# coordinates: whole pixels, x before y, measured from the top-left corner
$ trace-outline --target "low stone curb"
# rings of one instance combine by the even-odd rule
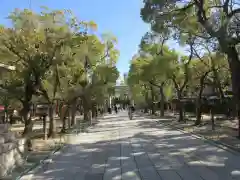
[[[29,178],[31,178],[33,174],[40,170],[45,165],[50,162],[46,161],[49,159],[53,159],[53,157],[54,155],[55,157],[59,155],[63,152],[64,149],[68,147],[66,144],[64,144],[59,147],[55,148],[54,150],[49,153],[49,155],[42,160],[41,160],[33,165],[33,166],[29,168],[16,177],[16,179],[14,180],[20,180],[23,176],[27,176],[27,177],[23,179],[25,180],[29,180]],[[66,135],[69,135],[74,132],[75,132],[77,136],[78,135],[82,132],[77,130],[79,130],[79,127],[75,127],[77,128],[73,128],[70,133],[66,133]],[[87,128],[92,126],[90,123],[87,127]],[[51,156],[52,158],[50,158]]]
[[[65,144],[63,144],[58,147],[57,147],[53,150],[43,159],[35,163],[29,168],[24,171],[19,175],[17,176],[15,180],[19,180],[24,176],[28,176],[23,180],[31,178],[32,175],[42,168],[45,164],[49,163],[48,159],[54,159],[50,157],[55,156],[57,156],[61,154],[61,152],[68,146]],[[66,134],[66,135],[70,135],[68,134],[70,133]]]
[[[215,141],[205,137],[205,136],[195,133],[191,132],[188,132],[182,129],[175,126],[174,127],[170,124],[162,122],[160,121],[162,120],[158,120],[155,122],[158,122],[160,124],[173,129],[176,129],[183,133],[188,133],[192,135],[194,137],[198,139],[204,140],[206,142],[213,145],[218,147],[231,153],[238,156],[240,155],[240,149],[234,147],[225,143],[219,141]],[[173,119],[177,118],[173,116],[172,116]],[[141,114],[141,115],[145,115],[143,114],[145,113]],[[152,115],[148,115],[146,116],[150,116]]]
[[[213,145],[218,147],[231,153],[235,155],[240,155],[240,150],[232,146],[225,143],[219,141],[215,141],[205,137],[205,136],[195,133],[191,132],[188,132],[180,128],[174,126],[173,128],[171,125],[171,124],[162,123],[158,120],[157,122],[160,124],[170,128],[179,130],[180,132],[187,133],[191,134],[192,136],[198,139],[204,140],[206,142]]]
[[[176,129],[184,133],[189,133],[193,136],[199,139],[199,138],[208,142],[209,143],[214,145],[220,148],[228,151],[234,154],[239,155],[240,153],[240,149],[234,147],[225,143],[219,141],[215,141],[197,133],[189,132],[186,131],[182,129],[175,126],[174,127],[170,124],[165,123],[160,120],[156,121],[157,122],[161,123],[160,124],[173,129]],[[152,116],[144,113],[141,115],[145,115],[144,114],[148,116]],[[174,119],[176,119],[176,117],[174,116],[170,116]],[[229,128],[231,127],[226,127]]]
[[[47,160],[48,159],[52,156],[56,154],[58,152],[59,152],[67,146],[63,144],[63,145],[60,146],[56,148],[52,151],[43,159],[38,162],[34,163],[31,167],[22,172],[21,174],[17,176],[15,180],[19,180],[24,176],[28,174],[30,174],[34,173],[39,170],[42,166],[42,165],[46,164]]]

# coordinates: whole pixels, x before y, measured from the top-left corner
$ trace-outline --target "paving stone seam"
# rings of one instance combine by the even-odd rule
[[[162,180],[163,180],[163,178],[157,169],[154,163],[149,156],[148,152],[147,155],[149,159],[153,165],[158,174]],[[158,153],[158,151],[156,147],[154,146],[153,142],[150,141],[150,142],[154,148],[156,150],[154,151]],[[182,178],[174,169],[174,172],[178,174],[178,176],[183,180],[185,179],[182,179]],[[171,167],[172,167],[172,166],[171,165]]]
[[[140,179],[143,180],[144,180],[140,172],[139,167],[137,163],[135,155],[133,155],[133,159],[136,165],[136,166],[138,173]],[[129,143],[130,143],[131,151],[133,154],[133,148],[132,143],[130,138],[128,138]]]
[[[183,133],[187,133],[192,135],[191,136],[201,140],[204,140],[204,142],[212,145],[221,149],[225,150],[230,153],[234,155],[239,155],[240,153],[237,151],[236,153],[234,149],[232,150],[233,149],[228,149],[228,147],[225,147],[225,148],[220,145],[216,142],[206,138],[204,136],[193,134],[195,133],[188,132],[176,127],[174,127],[174,128],[169,125],[164,124],[160,123],[160,124],[165,126],[166,127],[170,127],[172,129],[176,129],[181,132]],[[196,158],[197,158],[197,159],[201,164],[205,164],[200,160],[199,160],[201,156],[195,155],[192,156]],[[213,172],[217,174],[217,172],[210,167],[208,166],[204,166],[208,169]],[[200,175],[202,174],[200,174],[196,172],[203,180],[205,179]],[[231,176],[232,179],[235,179],[233,178],[235,177]],[[187,155],[186,152],[185,155]],[[227,168],[225,167],[224,167],[225,169]]]
[[[184,165],[194,172],[193,174],[199,176],[202,180],[206,180],[201,176],[202,175],[197,172],[191,167],[190,167],[188,163],[184,160],[183,162],[183,166]],[[179,162],[180,160],[179,159],[179,155],[177,155],[176,158]],[[182,180],[182,178],[178,172],[174,170],[180,177]],[[156,151],[157,153],[158,151],[156,147],[154,147]],[[187,154],[185,153],[184,153],[185,155]]]
[[[204,165],[204,161],[200,159],[203,159],[204,157],[204,156],[193,154],[194,158],[195,156],[199,162]],[[217,172],[210,166],[205,166],[206,168],[213,172],[217,174]],[[227,166],[222,167],[227,171]],[[239,168],[233,164],[232,164],[235,168]],[[183,154],[188,155],[186,153]],[[231,176],[231,178],[235,178],[233,177]]]
[[[177,129],[179,131],[183,133],[187,133],[192,135],[191,136],[204,141],[204,142],[212,145],[221,149],[225,150],[230,153],[234,155],[235,155],[239,156],[240,152],[236,150],[224,145],[219,142],[214,141],[210,139],[205,138],[204,136],[200,135],[185,131],[180,128],[174,127],[174,128],[170,125],[168,123],[168,125],[160,123],[160,124],[165,126],[166,127],[170,127],[172,129]],[[215,172],[211,167],[207,166],[204,166],[208,169],[213,172],[217,174],[217,172]],[[197,155],[196,155],[192,155],[198,158],[199,159],[199,157],[202,157]],[[198,160],[202,165],[204,163],[200,160]],[[233,178],[235,177],[231,176],[232,179],[235,179]],[[199,174],[201,177],[202,178],[204,179],[201,175]],[[227,168],[225,167],[224,167],[225,169]]]
[[[188,163],[184,161],[184,163],[188,168],[193,170],[194,172],[194,174],[199,175],[199,177],[203,180],[205,180],[200,173],[197,172],[192,168],[188,165]],[[200,162],[202,164],[204,163],[200,160],[201,158],[202,157],[194,154],[191,156],[197,159],[196,160]],[[204,166],[212,172],[216,174],[218,173],[214,171],[211,167],[207,166]],[[188,132],[187,132],[179,128],[174,128],[176,129],[183,133],[190,133]],[[195,137],[197,135],[193,134],[192,132],[191,135],[192,136],[194,137],[198,139],[202,139],[201,140],[203,139],[200,137]],[[172,127],[169,126],[171,125],[168,125],[160,123],[162,125],[167,126],[165,127],[170,127],[171,129],[175,129]],[[186,153],[184,153],[184,155],[189,155]],[[155,121],[158,122],[160,121]],[[176,173],[178,174],[177,171]],[[196,152],[195,150],[194,152]],[[179,160],[179,157],[178,158]],[[179,175],[180,177],[180,174]]]
[[[29,175],[31,178],[33,174],[42,169],[44,165],[49,164],[47,163],[49,162],[45,161],[51,157],[52,157],[52,159],[57,156],[61,154],[63,150],[68,148],[68,146],[64,145],[61,147],[59,147],[54,150],[53,151],[49,153],[49,155],[42,160],[41,160],[33,165],[29,168],[23,172],[18,176],[17,176],[15,180],[19,180],[26,175]]]
[[[122,165],[122,141],[120,141],[119,145],[120,143],[120,148],[119,146],[120,150],[120,165],[121,169],[120,167],[121,180],[122,180],[122,172],[123,174]],[[121,129],[119,126],[118,131],[118,142],[121,138],[121,131],[120,133]],[[119,124],[120,124],[120,123],[119,122]]]
[[[108,160],[109,156],[108,153],[105,153],[105,161],[103,173],[102,180],[104,180],[105,175],[108,167]],[[106,135],[106,133],[105,136],[104,136],[100,138],[102,139],[103,137],[106,138],[104,137],[107,136],[107,140],[108,142],[112,140],[109,139],[109,134]],[[107,147],[107,152],[109,150]],[[114,131],[116,131],[115,129]]]
[[[175,126],[173,126],[170,124],[163,122],[162,123],[160,118],[157,120],[155,120],[157,123],[170,128],[172,129],[176,129],[180,131],[180,132],[192,134],[190,135],[196,138],[204,140],[210,144],[214,145],[233,154],[239,156],[240,154],[240,150],[232,146],[225,143],[219,141],[215,141],[205,137],[202,135],[196,133],[190,132],[188,132],[182,129]],[[173,119],[171,120],[175,120],[177,118],[173,116],[172,117]],[[152,117],[151,115],[146,115],[145,113],[145,116]],[[139,115],[144,116],[144,112],[143,114],[141,114]]]
[[[106,172],[107,168],[108,157],[108,153],[106,153],[105,158],[105,162],[103,174],[102,180],[104,180],[104,176]]]
[[[88,166],[87,170],[84,175],[84,180],[86,175],[86,174],[90,172],[91,174],[92,167],[93,161],[94,163],[93,158],[93,151],[91,151],[90,155],[90,159],[89,157],[85,157],[87,158],[87,161],[91,161],[89,166]]]
[[[182,163],[188,167],[188,168],[194,172],[193,174],[197,175],[195,176],[199,175],[202,180],[204,180],[203,176],[202,178],[200,174],[194,171],[194,169],[189,166],[185,160],[184,162]],[[183,180],[184,180],[182,176],[175,170],[173,171]],[[156,147],[155,148],[153,142],[150,142],[153,146],[155,150],[155,152],[159,153],[158,152],[158,151]],[[177,155],[176,159],[179,161],[179,157]],[[183,154],[188,155],[186,153]],[[171,165],[169,166],[173,168]]]
[[[16,179],[14,180],[20,180],[22,177],[27,176],[32,177],[33,173],[34,174],[40,170],[44,168],[44,166],[48,164],[49,162],[45,161],[51,157],[51,159],[54,159],[61,154],[68,148],[69,148],[69,146],[65,144],[61,145],[61,146],[56,148],[47,155],[44,159],[39,161],[40,162],[35,163],[29,168],[16,177]],[[77,135],[81,134],[81,132],[77,132],[76,136],[79,136]],[[73,129],[72,132],[75,132],[76,129]],[[91,127],[90,125],[88,128]]]
[[[170,128],[173,129],[179,130],[179,131],[183,133],[187,133],[191,135],[191,136],[196,138],[199,139],[203,140],[208,143],[220,148],[221,149],[225,150],[233,154],[234,155],[238,156],[240,155],[240,151],[232,146],[226,144],[219,141],[215,141],[205,137],[202,135],[196,133],[190,132],[188,132],[182,129],[175,126],[174,127],[169,124],[164,123],[160,123],[159,120],[155,122],[157,122],[157,123]]]
[[[188,132],[187,132],[181,129],[176,127],[176,128],[175,127],[173,128],[170,124],[167,125],[163,123],[159,123],[159,121],[154,121],[157,122],[159,124],[164,125],[166,127],[170,127],[171,129],[175,129],[174,128],[176,129],[183,133],[190,133]],[[195,172],[193,173],[199,175],[201,179],[205,180],[201,175],[188,165],[188,163],[184,161],[184,163],[188,168],[193,170]],[[197,137],[197,135],[196,135],[192,133],[191,132],[191,136],[195,137],[195,138],[203,140],[201,139],[203,139],[208,141],[209,140],[203,137]],[[198,158],[201,156],[193,155],[193,158],[194,156],[197,160],[198,161],[202,164],[204,163],[200,160],[202,158]],[[206,168],[213,172],[217,174],[217,172],[216,172],[210,167],[206,166]],[[179,176],[181,178],[182,180],[182,178],[179,173],[175,171]],[[184,153],[184,155],[188,155],[189,154]],[[211,142],[210,144],[212,144]]]
[[[196,158],[196,162],[197,161],[203,165],[204,165],[204,162],[201,160],[200,159],[201,156],[196,155],[192,155],[193,158]],[[218,174],[214,169],[213,170],[211,166],[202,166],[204,167],[210,171],[214,173],[218,176]],[[205,180],[201,175],[201,174],[197,172],[192,168],[185,162],[184,163],[197,174],[201,177],[199,178],[203,178],[201,179]],[[184,155],[188,155],[189,156],[188,154],[184,153]],[[233,177],[230,175],[232,179],[235,178]],[[226,169],[225,165],[223,168]]]
[[[205,180],[200,173],[199,173],[194,170],[195,169],[190,166],[189,165],[184,159],[184,162],[183,162],[185,166],[186,166],[191,170],[193,171],[191,172],[195,172],[192,174],[197,175],[203,180]],[[177,155],[177,157],[179,161],[179,157]]]
[[[162,176],[161,176],[154,163],[149,156],[148,152],[147,151],[145,152],[147,156],[153,167],[158,175],[160,179],[160,180],[164,180]],[[142,143],[141,142],[141,147],[143,148],[144,152],[145,150]]]
[[[189,165],[185,160],[185,159],[184,157],[183,166],[184,164],[187,168],[188,167],[189,170],[192,170],[192,173],[197,176],[200,176],[198,177],[202,179],[203,180],[207,180],[203,178],[201,174],[195,171],[194,168],[193,168],[190,166]],[[183,180],[184,180],[182,176],[176,171],[174,170],[175,173]],[[193,155],[194,158],[197,158],[195,159],[201,163],[199,159],[198,159],[196,155]],[[179,154],[178,156],[177,154],[176,159],[180,162],[179,158]],[[211,169],[210,170],[207,166],[206,168],[215,173],[217,173]],[[183,155],[189,155],[187,153],[183,153]],[[157,150],[156,146],[155,149]]]

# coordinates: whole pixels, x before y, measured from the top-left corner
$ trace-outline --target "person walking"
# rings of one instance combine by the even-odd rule
[[[118,109],[116,105],[114,105],[115,113],[117,114],[118,113]]]

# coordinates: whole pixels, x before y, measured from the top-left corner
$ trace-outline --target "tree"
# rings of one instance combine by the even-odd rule
[[[151,24],[153,30],[159,33],[163,34],[167,36],[174,35],[178,36],[180,34],[188,34],[190,33],[194,35],[205,39],[209,41],[218,42],[214,48],[215,50],[219,49],[226,54],[228,58],[228,62],[231,73],[232,83],[232,87],[236,102],[239,119],[240,120],[240,86],[238,82],[240,78],[240,63],[238,54],[237,47],[240,41],[239,34],[239,18],[238,18],[240,11],[237,0],[229,1],[230,0],[218,1],[211,1],[195,0],[187,2],[179,1],[154,1],[146,0],[144,7],[141,11],[141,15],[144,21]],[[239,124],[239,137],[240,135],[240,123]]]
[[[185,94],[183,94],[186,88],[190,78],[189,67],[189,65],[191,61],[191,59],[186,60],[188,59],[186,57],[182,57],[180,62],[176,62],[174,66],[173,64],[172,70],[173,71],[169,72],[169,77],[172,81],[174,86],[177,98],[177,104],[179,111],[179,123],[181,120],[182,122],[184,118],[183,115],[184,115],[183,108],[182,99],[184,95]]]
[[[141,103],[142,102],[146,102],[143,104],[148,104],[148,90],[149,92],[148,86],[149,88],[149,83],[142,80],[142,74],[143,70],[142,68],[146,63],[147,65],[148,61],[142,57],[142,58],[135,55],[131,61],[130,68],[127,79],[127,83],[129,87],[129,90],[134,101],[138,103],[138,99],[139,95],[141,97],[142,95],[143,99],[139,99]],[[145,107],[145,112],[147,111],[147,107]]]
[[[202,98],[204,89],[206,84],[206,80],[209,76],[209,75],[212,71],[211,66],[210,68],[209,62],[207,57],[204,58],[206,59],[199,61],[198,59],[194,59],[191,63],[191,66],[190,64],[193,73],[192,74],[192,78],[190,79],[189,86],[189,90],[190,88],[192,92],[191,94],[196,97],[196,118],[195,125],[199,125],[201,123],[202,111]]]
[[[145,101],[149,103],[148,96],[148,90],[150,90],[151,96],[151,101],[152,113],[154,113],[155,109],[154,101],[157,99],[156,88],[158,89],[160,97],[161,116],[164,116],[165,94],[165,90],[169,84],[168,79],[169,81],[168,73],[173,62],[177,61],[177,56],[176,52],[170,50],[167,46],[163,46],[158,44],[151,38],[148,32],[143,38],[140,45],[139,53],[134,56],[131,62],[130,70],[128,76],[128,83],[134,90],[134,84],[139,84],[145,91]],[[160,50],[162,52],[159,54]]]
[[[118,52],[115,47],[116,42],[116,38],[103,34],[102,37],[102,42],[96,35],[89,35],[88,39],[85,43],[80,46],[76,48],[72,54],[76,62],[71,65],[71,68],[68,68],[67,72],[64,76],[63,81],[70,83],[65,86],[64,91],[69,92],[67,96],[70,100],[74,101],[80,97],[83,103],[84,115],[84,119],[87,121],[91,121],[92,115],[92,110],[96,111],[96,102],[101,96],[106,98],[107,90],[109,89],[114,85],[118,77],[118,72],[116,68],[116,63],[118,56]],[[72,87],[70,92],[69,87]],[[101,104],[103,100],[102,98]]]
[[[74,37],[72,30],[80,29],[80,27],[86,26],[86,23],[80,23],[76,21],[76,19],[71,17],[68,12],[58,11],[52,11],[45,9],[39,14],[34,13],[26,9],[22,11],[17,9],[8,17],[12,21],[13,27],[11,28],[2,28],[0,38],[1,44],[0,48],[1,56],[4,57],[4,62],[10,65],[15,65],[17,69],[14,72],[19,80],[18,81],[16,87],[19,87],[23,93],[20,99],[23,105],[23,116],[25,123],[24,135],[31,133],[33,125],[30,113],[32,96],[40,93],[41,81],[42,79],[52,66],[62,63],[61,59],[58,58],[64,49]],[[67,20],[70,18],[70,25]],[[84,39],[84,34],[81,38]]]
[[[165,99],[165,95],[164,90],[168,85],[169,87],[168,76],[168,71],[171,71],[170,67],[172,62],[176,61],[177,59],[177,54],[173,51],[171,51],[168,47],[161,44],[159,45],[154,38],[156,38],[157,36],[155,33],[153,38],[152,33],[148,33],[146,34],[145,34],[142,40],[140,45],[141,49],[140,53],[143,53],[146,57],[146,55],[150,55],[152,59],[151,63],[145,69],[145,75],[142,76],[145,77],[149,77],[148,81],[151,85],[156,87],[159,89],[160,99],[160,115],[164,117]]]

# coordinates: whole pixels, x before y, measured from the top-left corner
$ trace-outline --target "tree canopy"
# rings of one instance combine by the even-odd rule
[[[46,102],[52,105],[55,99],[60,99],[70,105],[78,99],[84,100],[84,109],[86,113],[92,110],[92,104],[101,105],[105,103],[109,89],[112,89],[118,79],[119,73],[116,67],[116,63],[120,52],[116,49],[117,39],[114,35],[105,33],[99,36],[96,35],[97,25],[94,21],[83,21],[78,19],[71,11],[61,10],[52,10],[42,6],[42,11],[37,13],[27,9],[22,10],[17,9],[10,14],[8,18],[12,23],[11,27],[2,26],[0,36],[0,50],[1,62],[8,65],[14,65],[17,70],[7,73],[4,77],[1,83],[1,88],[6,90],[9,97],[21,102],[23,109],[22,108],[25,125],[25,133],[30,132],[32,128],[32,121],[29,115],[32,103],[36,101]]]

